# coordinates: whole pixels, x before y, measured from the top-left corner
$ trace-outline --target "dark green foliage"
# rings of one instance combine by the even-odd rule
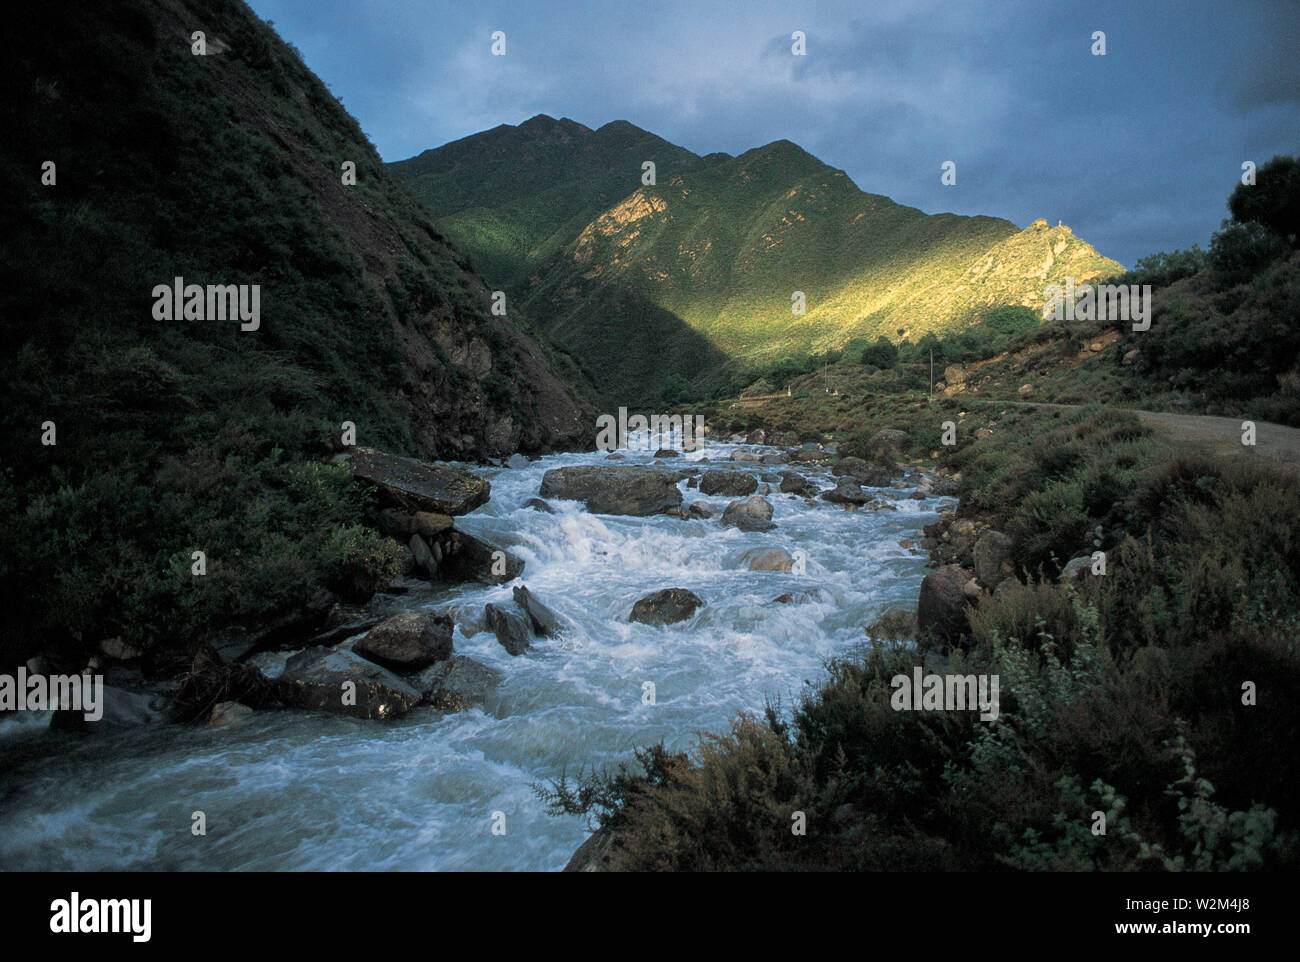
[[[1238,184],[1227,202],[1234,221],[1241,223],[1256,222],[1294,247],[1300,234],[1300,158],[1284,155],[1277,155],[1256,170],[1256,183],[1252,185]]]
[[[5,24],[12,53],[0,67],[0,117],[6,140],[0,155],[0,232],[10,241],[0,262],[1,424],[10,443],[0,487],[5,522],[0,567],[5,604],[0,669],[40,648],[84,651],[117,634],[136,645],[187,645],[204,630],[232,621],[255,622],[294,608],[321,588],[362,598],[397,571],[397,547],[368,528],[370,513],[343,468],[324,465],[344,419],[357,423],[363,444],[414,454],[403,385],[403,349],[396,332],[435,311],[478,324],[485,307],[468,304],[463,270],[450,261],[422,213],[391,178],[356,123],[273,32],[234,0],[204,3],[202,21],[189,25],[230,46],[224,53],[195,57],[186,38],[158,21],[161,6],[141,1],[89,6],[54,0],[27,8]],[[151,290],[179,275],[188,283],[259,284],[262,292],[260,330],[241,333],[237,321],[155,321]],[[406,243],[393,276],[364,263],[355,238],[344,237],[339,164],[346,158],[357,163],[356,195],[382,231],[385,224]],[[57,161],[57,186],[41,185],[41,164]],[[194,550],[207,552],[207,575],[189,573]],[[46,419],[57,424],[57,446],[39,443]],[[495,403],[508,404],[514,393],[497,390]]]

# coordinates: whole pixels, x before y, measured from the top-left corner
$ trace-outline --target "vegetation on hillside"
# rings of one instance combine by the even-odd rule
[[[81,658],[108,637],[144,648],[182,646],[225,623],[269,619],[303,604],[322,588],[361,597],[397,572],[395,552],[369,525],[368,507],[343,468],[324,464],[345,420],[356,424],[359,443],[411,454],[453,454],[505,416],[535,411],[537,385],[516,377],[495,393],[444,354],[434,327],[444,325],[447,343],[480,344],[494,372],[511,372],[523,352],[500,321],[489,316],[483,286],[391,176],[358,126],[294,52],[240,2],[222,0],[191,9],[161,0],[134,0],[110,7],[54,2],[34,5],[6,23],[12,51],[3,66],[0,232],[10,241],[0,265],[2,424],[11,443],[0,476],[0,584],[5,598],[0,670],[39,650]],[[151,291],[178,276],[197,284],[259,284],[261,327],[245,333],[237,321],[155,320]],[[193,30],[205,31],[209,55],[191,53]],[[191,575],[193,551],[207,553],[207,575]],[[340,184],[344,160],[356,163],[356,186]],[[45,161],[55,162],[55,184],[42,184]]]
[[[604,399],[624,403],[659,400],[668,375],[683,375],[700,397],[733,387],[738,372],[841,351],[853,339],[917,342],[927,334],[945,336],[976,324],[994,307],[1041,307],[1044,286],[1071,276],[1082,282],[1120,269],[1064,228],[1039,221],[1022,231],[999,218],[930,215],[858,189],[842,171],[832,169],[786,140],[732,157],[716,154],[700,159],[622,121],[593,132],[572,122],[538,117],[516,128],[501,126],[393,166],[448,233],[492,279],[507,286],[544,330],[587,364]],[[518,183],[505,183],[504,156],[519,156],[527,169]],[[656,184],[641,183],[641,162],[658,163]],[[805,298],[804,313],[793,312],[795,291]]]

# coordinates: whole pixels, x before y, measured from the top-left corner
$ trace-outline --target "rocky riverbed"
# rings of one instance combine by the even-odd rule
[[[103,732],[54,732],[38,716],[0,720],[6,770],[0,793],[0,866],[13,869],[559,869],[587,835],[582,819],[548,817],[529,786],[558,774],[627,760],[634,746],[660,741],[684,749],[697,731],[722,729],[736,710],[760,711],[767,699],[794,699],[805,682],[820,679],[824,661],[865,641],[867,627],[893,611],[892,632],[904,635],[927,569],[921,530],[955,505],[953,484],[907,467],[834,458],[833,447],[715,443],[684,456],[569,454],[464,473],[464,467],[387,463],[376,452],[358,464],[358,482],[376,483],[390,500],[385,524],[411,552],[406,576],[361,607],[328,602],[294,631],[220,638],[198,676],[153,688],[140,684],[132,651],[105,652],[102,665],[117,703]],[[166,724],[180,687],[198,724]],[[421,499],[435,475],[447,490],[438,504]],[[194,812],[203,812],[207,835],[191,832]]]

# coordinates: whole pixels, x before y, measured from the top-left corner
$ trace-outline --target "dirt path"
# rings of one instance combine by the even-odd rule
[[[1250,456],[1264,456],[1285,463],[1300,464],[1300,429],[1262,421],[1255,421],[1256,435],[1254,447],[1242,444],[1242,419],[1216,416],[1145,411],[1139,409],[1119,408],[1137,416],[1143,424],[1159,429],[1186,443],[1205,445],[1215,454],[1244,454]],[[1081,405],[987,399],[979,399],[990,404],[1060,408],[1075,408]]]

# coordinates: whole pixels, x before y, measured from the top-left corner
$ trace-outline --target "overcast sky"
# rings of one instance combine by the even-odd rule
[[[1063,221],[1103,253],[1129,265],[1147,253],[1209,243],[1246,160],[1261,164],[1277,153],[1300,154],[1300,0],[1119,0],[1115,2],[890,0],[886,2],[735,0],[540,2],[381,0],[251,0],[251,7],[290,41],[360,123],[385,160],[395,161],[501,123],[516,124],[540,112],[595,127],[622,118],[695,152],[737,153],[784,137],[849,175],[860,188],[927,211],[1002,216],[1024,227],[1037,217]],[[941,164],[956,163],[957,185],[941,186]],[[491,34],[506,33],[506,56],[491,56]],[[806,56],[793,56],[791,33],[806,34]],[[1105,32],[1105,56],[1092,54],[1094,31]]]

